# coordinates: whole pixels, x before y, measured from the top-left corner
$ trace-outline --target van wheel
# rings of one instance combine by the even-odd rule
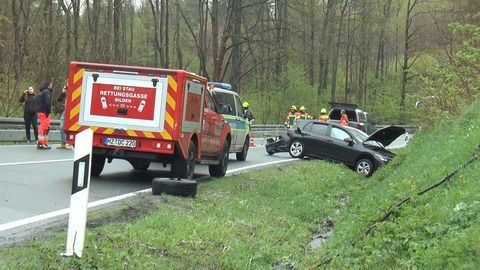
[[[132,165],[132,167],[136,170],[147,170],[150,165],[151,161],[150,160],[140,159],[131,159],[127,161]]]
[[[295,140],[291,142],[289,146],[289,153],[292,158],[303,158],[303,157],[305,153],[305,148],[303,142],[296,140]]]
[[[241,152],[237,153],[236,154],[236,159],[239,161],[244,161],[246,160],[249,148],[249,139],[247,136],[246,138]]]
[[[187,158],[186,160],[184,159],[180,156],[175,156],[173,161],[171,165],[171,174],[175,177],[177,177],[187,179],[192,179],[194,175],[195,165],[195,145],[193,141],[190,141],[188,151]]]
[[[197,193],[197,181],[188,180],[159,178],[154,178],[152,181],[152,195],[160,195],[163,193],[171,195],[183,196],[188,197],[195,197]]]
[[[91,176],[99,176],[103,170],[105,164],[106,158],[105,156],[96,154],[93,154],[92,157],[91,172]]]
[[[220,163],[217,165],[209,165],[209,173],[211,177],[221,177],[225,176],[228,167],[229,155],[229,151],[230,145],[228,141],[226,141],[225,140],[223,153],[221,155],[220,159]]]
[[[372,161],[368,158],[363,158],[357,162],[355,166],[355,170],[356,172],[368,177],[369,176],[371,176],[373,172],[373,165]]]

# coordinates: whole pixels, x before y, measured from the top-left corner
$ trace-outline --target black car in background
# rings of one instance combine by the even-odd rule
[[[300,121],[289,130],[288,135],[290,138],[288,149],[290,155],[294,158],[302,158],[305,156],[330,160],[342,163],[352,168],[359,173],[369,177],[380,166],[391,160],[396,155],[384,148],[400,136],[405,133],[405,129],[397,126],[391,126],[378,130],[369,136],[360,130],[350,127],[343,126],[335,123],[315,120],[309,120],[305,121]]]

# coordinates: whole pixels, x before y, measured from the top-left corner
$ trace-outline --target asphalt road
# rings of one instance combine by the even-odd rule
[[[17,146],[0,146],[0,231],[6,230],[6,225],[37,216],[68,208],[70,204],[71,185],[73,172],[73,151],[52,149],[47,151],[38,150],[32,145],[19,145]],[[148,171],[135,171],[127,161],[115,160],[110,164],[106,163],[105,168],[100,176],[91,179],[89,201],[93,202],[110,198],[120,195],[147,189],[151,187],[151,180],[156,177],[168,177],[169,167],[163,168],[162,164],[152,163]],[[251,148],[246,161],[240,162],[235,160],[235,155],[231,154],[227,174],[235,173],[244,169],[249,170],[257,167],[262,164],[268,165],[273,162],[280,162],[290,160],[288,153],[281,153],[271,156],[267,155],[263,146],[257,140],[257,147]],[[197,178],[208,175],[208,166],[196,165]]]

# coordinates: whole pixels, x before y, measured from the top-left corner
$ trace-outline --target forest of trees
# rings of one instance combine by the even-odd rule
[[[202,75],[213,81],[230,82],[250,104],[258,123],[280,123],[290,105],[304,105],[314,116],[331,101],[355,103],[368,112],[372,121],[386,123],[416,123],[429,120],[423,116],[457,112],[462,105],[475,97],[479,91],[480,49],[480,1],[476,0],[0,0],[0,116],[19,116],[21,112],[18,97],[29,84],[37,88],[48,78],[54,78],[54,91],[59,92],[68,73],[68,64],[71,60],[184,69]]]

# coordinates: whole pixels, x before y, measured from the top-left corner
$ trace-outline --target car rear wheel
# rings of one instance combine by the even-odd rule
[[[370,159],[366,158],[362,158],[364,159],[361,159],[356,163],[355,168],[356,172],[361,174],[365,176],[370,176],[373,172],[373,163]]]
[[[244,161],[246,160],[249,148],[249,138],[247,137],[246,136],[245,141],[241,152],[237,153],[236,154],[236,159],[239,161]]]
[[[225,140],[223,153],[221,155],[220,159],[220,163],[217,165],[209,165],[209,173],[211,177],[221,177],[225,176],[228,167],[229,155],[229,151],[230,145],[228,141],[226,141]]]
[[[175,177],[177,177],[187,179],[192,179],[194,175],[195,165],[195,145],[193,141],[190,141],[188,150],[187,159],[184,159],[180,156],[176,156],[174,160],[171,165],[171,174]]]
[[[303,142],[296,140],[295,140],[291,142],[289,148],[289,153],[291,157],[296,158],[303,158],[303,157],[305,153],[305,148]]]
[[[105,164],[106,158],[105,156],[96,154],[93,154],[91,164],[92,162],[91,171],[91,176],[99,176],[103,170]]]

